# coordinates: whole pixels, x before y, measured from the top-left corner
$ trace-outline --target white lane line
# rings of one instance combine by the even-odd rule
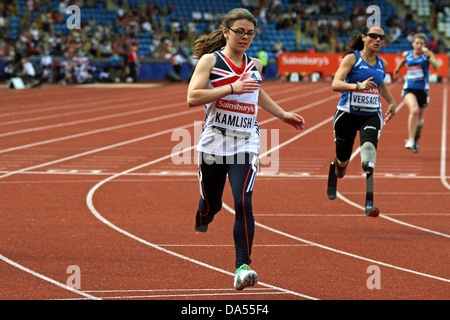
[[[440,170],[440,175],[442,184],[448,189],[450,190],[450,185],[447,181],[446,172],[446,149],[447,141],[446,143],[447,129],[447,102],[448,92],[447,88],[449,86],[445,85],[443,94],[442,117],[441,147]]]
[[[77,168],[70,166],[70,168],[61,168],[49,169],[45,171],[31,171],[21,172],[21,174],[36,175],[66,175],[70,176],[83,175],[101,175],[108,176],[116,174],[118,172],[108,171],[104,171],[96,168],[84,169]],[[323,179],[327,178],[327,175],[319,174],[312,174],[308,172],[291,174],[283,172],[273,173],[267,172],[258,173],[260,179],[305,179],[309,180],[314,179]],[[175,177],[180,176],[193,177],[197,177],[199,174],[193,171],[163,170],[165,171],[155,171],[147,172],[129,173],[125,176],[132,177],[130,176],[167,177]],[[426,180],[440,180],[441,176],[426,176],[396,175],[391,174],[375,173],[374,175],[379,179],[404,179],[409,180],[413,179]],[[400,194],[412,195],[416,194],[425,195],[429,194],[442,195],[448,195],[448,192],[413,192],[377,192],[377,194]],[[361,179],[362,175],[345,175],[346,179]],[[364,194],[364,192],[342,192],[342,194]],[[0,170],[0,174],[7,174],[11,172],[11,170]],[[32,184],[35,180],[24,181]],[[8,182],[0,182],[1,183],[10,183]],[[47,181],[50,183],[53,181]],[[12,181],[11,183],[16,183]]]
[[[144,120],[122,124],[84,132],[67,136],[40,141],[24,145],[9,148],[0,150],[0,153],[5,153],[18,150],[39,146],[52,143],[59,142],[67,140],[86,136],[90,135],[129,127],[153,122],[167,119],[192,113],[200,111],[197,109],[195,110],[189,110],[168,115],[156,117]]]
[[[58,163],[92,154],[121,146],[128,144],[137,142],[152,138],[158,136],[170,133],[174,130],[186,128],[194,125],[192,124],[186,125],[181,127],[169,129],[148,135],[114,144],[99,148],[90,150],[85,152],[62,158],[52,161],[47,162],[10,172],[2,175],[0,175],[0,179],[16,174],[39,168]]]
[[[118,227],[102,216],[96,209],[93,203],[93,197],[95,193],[101,186],[114,179],[130,172],[149,166],[153,164],[170,158],[184,151],[183,150],[176,152],[175,152],[165,156],[129,169],[103,180],[98,183],[92,188],[89,191],[86,198],[86,202],[89,209],[94,216],[106,225],[120,233],[143,244],[155,249],[193,263],[234,277],[234,273],[229,272],[220,268],[210,265],[200,261],[177,253],[166,249],[160,246],[147,241]],[[260,285],[278,290],[290,294],[312,300],[316,300],[316,298],[296,292],[291,291],[286,289],[270,285],[262,282],[258,282],[258,285]],[[196,145],[184,150],[192,150]]]
[[[337,253],[354,258],[372,263],[377,265],[381,265],[392,268],[397,270],[406,272],[422,276],[433,279],[450,283],[450,279],[448,279],[432,275],[427,274],[412,270],[390,264],[380,261],[364,257],[344,251],[323,245],[289,234],[273,228],[267,226],[257,222],[255,222],[255,225],[264,229],[283,236],[299,241],[333,252]],[[231,207],[224,203],[223,202],[223,207],[231,213],[235,215],[235,211]]]
[[[115,118],[127,116],[156,110],[161,109],[174,107],[186,105],[182,103],[175,103],[175,104],[164,106],[147,108],[124,112],[112,114],[85,119],[71,121],[37,127],[23,129],[15,131],[11,131],[3,133],[0,133],[0,137],[2,137],[33,132],[57,128],[70,126],[79,124],[83,124]],[[167,117],[172,117],[178,114],[171,114],[167,116],[155,117],[155,119],[158,118],[164,119]],[[184,113],[191,113],[194,111],[190,110],[190,112],[185,111]],[[143,102],[139,104],[148,104],[148,102]],[[102,128],[98,130],[103,130]]]
[[[215,245],[209,244],[158,244],[158,246],[165,247],[234,247],[234,244],[219,244]],[[254,244],[253,247],[301,247],[310,246],[309,244]]]
[[[11,172],[0,176],[0,179],[19,173],[22,173],[26,171],[31,170],[52,164],[61,162],[108,149],[130,143],[139,141],[167,133],[173,132],[173,130],[190,127],[194,124],[181,127],[170,129],[146,136],[101,148],[78,154],[53,161]],[[282,291],[286,293],[302,297],[307,299],[316,300],[316,298],[301,294],[260,282],[259,284],[273,289]],[[117,175],[112,176],[113,178],[152,164],[161,161],[171,158],[174,154],[172,154],[167,156],[157,159],[148,163],[123,172]],[[207,265],[199,261],[194,263],[196,263],[227,274],[233,275],[235,274]],[[129,236],[138,241],[141,241],[151,246],[151,244],[123,230],[124,234],[129,234]],[[159,250],[184,258],[183,256],[165,249],[156,246]],[[308,105],[303,108],[309,108],[317,104],[321,103],[322,100]],[[195,147],[195,145],[180,151],[175,154],[190,150]],[[97,215],[93,212],[99,220],[106,222],[99,214]],[[266,120],[264,123],[277,119],[275,116]],[[109,181],[111,177],[100,182],[97,186],[99,186],[104,182]],[[6,261],[7,258],[2,256],[2,260]],[[88,195],[89,200],[89,194],[95,189],[91,189]],[[120,232],[121,228],[115,229]],[[96,209],[93,206],[91,211]],[[297,109],[299,110],[303,109],[302,107]],[[191,258],[186,257],[185,258],[189,259]],[[193,263],[196,260],[192,260]]]
[[[287,294],[284,292],[249,292],[245,291],[241,292],[235,290],[235,293],[219,293],[187,294],[182,294],[150,295],[141,295],[125,296],[127,295],[121,296],[115,296],[103,297],[104,300],[122,299],[142,299],[155,298],[159,299],[176,298],[181,298],[181,297],[185,298],[192,297],[190,298],[201,297],[208,297],[231,296],[236,296],[238,297],[248,295],[280,295]],[[72,300],[87,300],[85,299],[69,299]],[[63,298],[58,300],[64,300]]]
[[[63,113],[59,113],[43,116],[9,121],[0,123],[2,126],[20,123],[33,122],[50,119],[77,115],[89,113],[94,113],[104,111],[111,111],[114,109],[127,108],[130,102],[128,98],[123,104],[116,104],[121,101],[114,101],[116,105],[111,105],[111,102],[97,102],[95,105],[99,108],[91,109],[86,109]],[[14,131],[10,131],[0,135],[0,137],[4,135],[10,135],[35,131],[54,128],[52,127],[57,127],[73,125],[80,123],[84,123],[128,115],[132,115],[141,112],[149,112],[167,108],[180,106],[182,104],[173,104],[170,106],[165,106],[155,107],[124,112],[110,115],[67,122],[43,126],[24,129]],[[148,105],[148,102],[137,102],[132,105],[134,106],[139,105]],[[108,104],[104,107],[98,107],[99,104]]]
[[[43,275],[25,267],[15,262],[0,254],[0,260],[1,260],[15,267],[36,277],[51,283],[57,286],[70,291],[79,295],[81,295],[87,298],[95,300],[101,300],[100,298],[93,296],[71,287],[61,283]]]
[[[433,230],[425,228],[404,222],[385,215],[380,213],[379,217],[384,219],[389,220],[395,223],[419,230],[421,231],[430,233],[448,238],[450,238],[450,235]],[[365,212],[365,208],[355,203],[342,195],[341,193],[337,192],[337,197],[339,198],[348,204],[357,208]],[[353,153],[351,156],[350,161],[352,161],[360,151],[360,147],[358,147]],[[397,113],[405,104],[403,101],[397,108]],[[442,170],[441,172],[441,178],[442,176]],[[444,162],[444,167],[445,165],[445,160]],[[444,172],[444,177],[445,175],[445,170]]]
[[[188,288],[184,289],[133,289],[111,290],[83,290],[83,292],[96,293],[125,293],[132,292],[130,293],[137,292],[197,292],[202,291],[200,292],[207,291],[227,291],[236,292],[236,289],[226,288]],[[253,288],[249,287],[244,291],[265,291],[272,290],[269,288]]]
[[[53,111],[55,110],[60,112],[65,109],[75,109],[81,106],[82,107],[94,106],[98,108],[88,108],[76,111],[71,111],[63,113],[55,113],[51,115],[39,116],[34,115],[34,117],[0,122],[0,126],[8,125],[18,123],[31,122],[38,120],[50,119],[60,117],[64,117],[72,115],[97,112],[105,110],[111,111],[111,110],[119,108],[125,108],[131,104],[134,105],[148,104],[148,101],[143,98],[149,95],[142,95],[140,96],[133,96],[131,101],[130,97],[109,99],[107,100],[98,101],[97,97],[93,100],[82,102],[78,99],[65,100],[65,102],[55,101],[58,105],[54,107],[41,108],[32,110],[28,110],[21,112],[12,112],[8,114],[0,114],[0,117],[12,116],[17,117],[23,116],[25,114],[34,114],[44,112]],[[162,101],[162,103],[166,103],[168,99],[157,99]],[[153,100],[151,104],[155,105],[158,101]],[[100,105],[104,105],[105,103],[108,107],[100,107]],[[43,106],[39,102],[36,106]],[[162,107],[156,107],[155,111]],[[176,105],[173,105],[174,108]],[[64,105],[60,104],[64,103]]]
[[[225,273],[230,274],[230,273],[223,270],[221,270]],[[178,255],[179,254],[173,253],[174,255]],[[166,157],[163,157],[159,159],[165,158]],[[273,287],[269,285],[268,287]],[[294,294],[298,294],[296,293],[291,293]],[[203,264],[201,262],[198,263]],[[170,154],[169,158],[171,156]],[[104,180],[105,182],[107,181],[105,180]],[[160,249],[162,249],[161,247]],[[273,288],[275,288],[274,286]],[[314,299],[313,297],[312,299]],[[0,178],[1,178],[1,177],[0,176]],[[107,178],[107,180],[108,180],[108,179]],[[92,192],[92,189],[91,190]],[[137,239],[136,238],[136,240],[137,240]],[[164,250],[163,249],[163,251],[164,251]],[[213,266],[213,268],[214,268],[214,267]],[[283,288],[283,290],[284,290],[284,289]],[[305,297],[306,297],[306,296],[305,295]]]
[[[431,233],[437,235],[448,238],[450,238],[450,234],[445,234],[434,230],[428,229],[414,225],[401,221],[385,215],[380,213],[379,217],[383,218],[402,225],[412,228],[425,232]],[[361,210],[361,211],[365,211],[365,208],[344,197],[338,192],[337,193],[337,197],[348,204],[357,208]]]
[[[5,149],[0,149],[0,154],[9,152],[43,145],[56,142],[82,137],[93,134],[120,129],[132,126],[144,124],[156,121],[162,120],[197,112],[204,110],[201,108],[194,108],[194,109],[166,115],[124,124],[93,130],[67,136],[45,140]],[[328,97],[330,98],[323,99],[291,111],[296,112],[301,110],[305,110],[325,101],[331,100],[334,97]],[[63,124],[58,124],[40,127],[42,129],[46,129],[68,125],[76,124],[85,122],[92,119],[70,122]],[[309,93],[293,96],[282,100],[287,101],[312,94],[310,91]],[[261,125],[276,119],[276,117],[271,117],[258,123]],[[178,106],[185,105],[183,103],[172,104]],[[34,130],[37,128],[25,129],[28,130]],[[2,135],[7,135],[11,133],[6,133]],[[104,116],[108,118],[113,116]],[[103,117],[97,117],[99,118],[106,119]]]

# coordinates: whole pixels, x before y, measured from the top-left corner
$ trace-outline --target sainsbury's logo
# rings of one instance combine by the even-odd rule
[[[235,112],[252,115],[255,114],[255,105],[241,102],[230,101],[228,100],[221,99],[217,102],[216,107],[218,109],[228,111]]]

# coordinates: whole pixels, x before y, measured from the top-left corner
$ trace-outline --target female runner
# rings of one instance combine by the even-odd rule
[[[257,120],[258,105],[288,124],[300,131],[304,126],[304,119],[299,115],[285,111],[278,105],[260,88],[262,65],[262,61],[250,57],[245,53],[256,36],[257,19],[247,10],[239,8],[229,12],[222,22],[223,28],[197,40],[194,45],[194,56],[199,60],[188,87],[187,102],[190,107],[204,105],[205,109],[204,125],[197,148],[199,155],[200,200],[196,216],[195,230],[205,233],[215,214],[222,208],[222,195],[227,175],[228,175],[234,199],[235,219],[233,234],[235,245],[235,272],[234,287],[238,290],[257,284],[257,273],[249,268],[255,224],[252,209],[252,196],[255,176],[257,172],[260,138]]]
[[[402,94],[403,100],[409,109],[408,126],[408,140],[406,141],[405,148],[410,149],[416,154],[418,151],[418,141],[420,137],[424,123],[424,118],[425,110],[429,103],[429,85],[428,80],[430,63],[437,72],[439,69],[439,65],[435,59],[433,52],[426,48],[427,37],[424,33],[419,33],[414,35],[413,41],[412,45],[414,49],[403,52],[403,57],[394,71],[394,80],[398,78],[398,72],[405,64],[407,68],[405,81]]]
[[[379,215],[379,209],[373,206],[373,170],[375,165],[378,140],[384,123],[389,121],[396,114],[396,104],[384,80],[387,63],[376,55],[382,46],[385,38],[383,29],[379,26],[374,26],[369,29],[366,25],[362,34],[357,36],[350,44],[336,73],[332,83],[332,90],[342,92],[334,117],[335,150],[336,154],[335,159],[330,166],[327,192],[329,199],[336,199],[337,178],[343,178],[350,160],[357,131],[360,131],[360,147],[361,165],[366,174],[366,195],[365,212],[367,216],[375,217]],[[381,112],[381,106],[380,94],[389,104],[384,121]]]

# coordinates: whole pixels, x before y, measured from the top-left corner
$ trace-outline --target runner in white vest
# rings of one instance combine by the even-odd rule
[[[222,207],[222,197],[227,175],[229,179],[234,199],[235,219],[233,233],[235,244],[235,273],[234,286],[238,291],[257,283],[257,273],[249,268],[255,224],[252,209],[252,195],[255,178],[258,168],[258,158],[260,138],[257,120],[258,105],[283,121],[300,130],[304,128],[304,118],[294,113],[286,112],[278,105],[260,88],[261,82],[262,61],[248,57],[245,53],[254,38],[257,20],[248,10],[239,8],[230,11],[223,20],[223,28],[197,40],[194,45],[194,56],[199,59],[188,88],[187,101],[190,107],[204,105],[205,111],[204,127],[198,144],[199,160],[200,199],[196,217],[195,230],[206,233],[209,224]]]

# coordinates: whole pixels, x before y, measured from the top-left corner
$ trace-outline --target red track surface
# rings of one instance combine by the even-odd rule
[[[0,299],[95,299],[216,300],[391,299],[447,300],[450,296],[450,190],[448,173],[450,169],[450,136],[446,127],[450,120],[447,109],[448,84],[433,84],[419,153],[415,154],[403,148],[407,130],[407,108],[401,105],[401,82],[389,85],[401,109],[394,119],[384,127],[380,140],[375,178],[375,204],[382,212],[378,218],[365,217],[363,209],[365,183],[356,149],[346,177],[338,183],[339,198],[331,202],[326,196],[326,181],[329,164],[335,154],[331,119],[339,96],[331,90],[330,83],[291,83],[265,82],[262,87],[286,109],[298,111],[307,121],[307,128],[299,133],[262,110],[259,114],[260,127],[270,138],[273,133],[279,136],[268,140],[266,150],[275,147],[278,141],[282,146],[261,159],[261,171],[256,181],[253,206],[257,224],[252,259],[260,281],[258,285],[239,292],[233,289],[234,247],[232,238],[233,202],[228,183],[224,195],[224,207],[205,234],[194,232],[194,219],[199,197],[195,154],[191,149],[185,150],[185,164],[175,164],[181,157],[173,153],[183,144],[188,147],[196,143],[199,128],[194,122],[203,120],[203,107],[188,109],[185,104],[187,84],[171,84],[156,88],[101,88],[50,86],[29,90],[0,90]],[[69,280],[68,266],[79,267],[81,289],[73,289]],[[379,267],[379,289],[368,289],[373,266]]]

